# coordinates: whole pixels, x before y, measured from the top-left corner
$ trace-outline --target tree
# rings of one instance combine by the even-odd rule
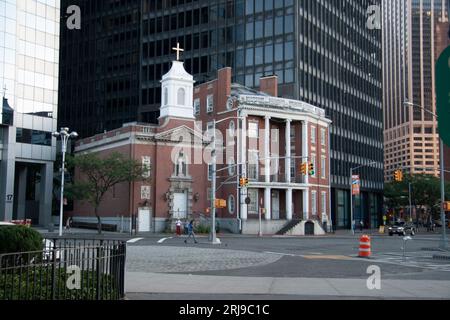
[[[119,153],[113,153],[105,157],[101,157],[95,153],[87,153],[89,154],[78,155],[74,157],[68,157],[68,164],[69,168],[74,168],[79,172],[78,179],[73,183],[67,186],[67,195],[71,198],[77,200],[85,200],[93,206],[98,223],[98,231],[100,235],[102,231],[101,219],[98,212],[101,203],[105,195],[115,186],[121,183],[145,180],[144,173],[149,169],[144,166],[133,159],[128,159]]]
[[[385,191],[386,205],[390,208],[396,210],[400,208],[404,208],[409,206],[409,183],[411,183],[411,193],[412,205],[418,208],[423,207],[428,209],[431,213],[440,211],[440,179],[432,175],[422,174],[417,174],[415,175],[405,175],[405,176],[402,182],[390,182],[385,184]],[[450,194],[450,185],[446,184],[446,190],[447,198]]]

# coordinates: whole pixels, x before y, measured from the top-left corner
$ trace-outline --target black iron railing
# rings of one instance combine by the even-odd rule
[[[125,298],[124,285],[126,250],[126,242],[119,240],[91,240],[69,239],[46,239],[43,251],[13,253],[0,255],[0,300],[119,300]]]

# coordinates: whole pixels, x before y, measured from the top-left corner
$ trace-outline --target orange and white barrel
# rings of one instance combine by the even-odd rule
[[[360,239],[359,252],[359,257],[365,258],[369,258],[371,255],[371,240],[370,236],[366,235],[362,235]]]

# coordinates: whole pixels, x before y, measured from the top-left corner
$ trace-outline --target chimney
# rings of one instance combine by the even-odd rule
[[[230,96],[231,92],[231,86],[232,70],[230,67],[226,67],[219,70],[218,71],[218,82],[220,95]]]
[[[230,67],[226,67],[219,70],[218,71],[217,88],[217,92],[218,96],[217,99],[218,106],[225,108],[228,100],[228,98],[231,94],[232,69]]]
[[[260,91],[275,97],[278,97],[278,78],[275,74],[271,76],[263,77],[260,80]]]

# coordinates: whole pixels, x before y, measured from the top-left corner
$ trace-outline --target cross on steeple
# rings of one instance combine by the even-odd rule
[[[7,90],[6,83],[3,88],[3,97],[6,97],[6,92]]]
[[[183,51],[185,50],[180,48],[180,43],[177,43],[177,47],[175,48],[173,48],[171,49],[177,52],[177,61],[181,60],[180,59],[180,52],[185,52]]]

